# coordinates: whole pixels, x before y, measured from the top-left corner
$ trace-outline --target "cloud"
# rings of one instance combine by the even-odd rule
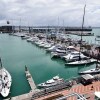
[[[21,18],[21,25],[58,25],[58,16],[59,18],[59,25],[63,25],[63,19],[64,21],[64,25],[69,26],[81,26],[83,13],[83,9],[86,2],[87,6],[86,8],[85,25],[88,26],[99,26],[100,24],[100,0],[0,0],[0,25],[4,25],[6,24],[6,20],[10,20],[11,24],[18,25],[19,25]]]

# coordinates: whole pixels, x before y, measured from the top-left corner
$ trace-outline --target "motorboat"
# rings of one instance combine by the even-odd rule
[[[31,37],[27,35],[26,35],[21,36],[22,39],[27,39]]]
[[[92,68],[94,69],[90,69],[85,71],[79,72],[79,74],[96,74],[100,73],[100,68]]]
[[[51,87],[54,86],[63,82],[64,80],[62,77],[61,79],[58,75],[49,80],[43,83],[36,85],[39,87],[45,87],[43,88],[47,87]]]
[[[48,52],[52,52],[57,51],[55,50],[61,46],[58,45],[54,45],[49,48],[45,50]]]
[[[27,39],[27,42],[32,42],[33,41],[33,37],[31,37]]]
[[[97,61],[94,59],[90,58],[88,59],[83,59],[75,61],[69,62],[67,63],[66,61],[65,65],[82,65],[94,63]]]
[[[62,57],[65,59],[68,63],[68,61],[72,61],[79,60],[79,56],[81,58],[88,58],[86,56],[81,53],[77,51],[74,51],[70,53],[65,56]]]
[[[45,49],[49,48],[53,45],[49,43],[48,43],[47,42],[44,46]]]
[[[8,96],[10,92],[10,88],[12,83],[12,78],[9,72],[3,67],[2,68],[2,63],[0,58],[1,67],[0,68],[0,92],[3,97],[7,97]]]
[[[65,53],[61,52],[63,53],[55,52],[51,52],[51,58],[60,58],[61,56],[61,58],[67,54]]]
[[[96,74],[100,73],[100,64],[98,64],[98,59],[96,63],[96,68],[94,68],[84,71],[78,73],[80,74]]]
[[[37,41],[35,41],[35,44],[38,46],[44,42],[40,40]]]

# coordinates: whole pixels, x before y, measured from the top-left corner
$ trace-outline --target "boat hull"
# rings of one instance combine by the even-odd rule
[[[66,63],[64,64],[67,65],[74,65],[72,66],[78,65],[82,65],[95,63],[97,61],[95,59],[92,59],[88,60],[77,61]]]
[[[96,70],[97,69],[90,69],[92,70],[82,71],[84,72],[79,72],[79,74],[96,74],[100,73],[100,69]]]
[[[5,81],[5,80],[3,80],[3,83],[6,83],[7,85],[4,88],[2,88],[1,94],[3,97],[7,97],[9,95],[10,92],[10,88],[12,83],[12,79],[10,73],[5,68],[2,68],[2,71],[5,73],[6,73],[7,77],[5,76],[8,79]],[[3,76],[4,77],[4,76]],[[6,81],[7,81],[7,82]]]

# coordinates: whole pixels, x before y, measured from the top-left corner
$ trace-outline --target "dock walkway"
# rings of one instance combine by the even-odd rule
[[[36,90],[37,88],[33,79],[28,69],[27,68],[26,66],[25,68],[25,72],[27,80],[31,88],[31,90]]]

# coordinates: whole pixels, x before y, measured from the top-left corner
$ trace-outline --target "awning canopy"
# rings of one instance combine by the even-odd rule
[[[99,98],[100,98],[100,92],[95,92],[95,96]]]

